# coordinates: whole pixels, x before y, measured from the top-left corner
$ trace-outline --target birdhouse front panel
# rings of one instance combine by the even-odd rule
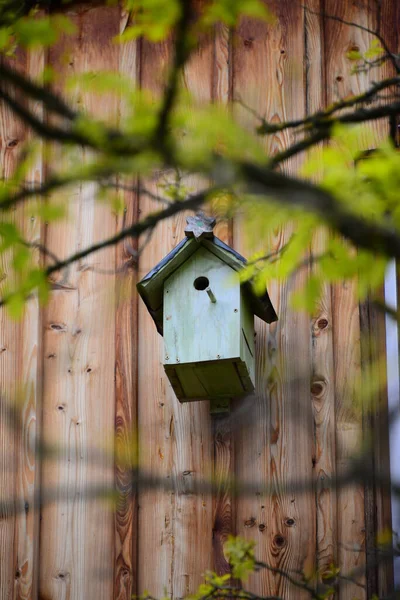
[[[240,285],[232,279],[235,272],[229,266],[202,246],[176,271],[164,283],[164,323],[165,363],[184,363],[231,358],[240,355]],[[207,289],[211,290],[214,298],[210,298]]]
[[[198,250],[164,282],[164,317],[163,326],[165,349],[165,370],[179,400],[189,400],[239,396],[253,389],[254,375],[253,324],[253,315],[244,298],[239,282],[234,279],[234,270],[218,257],[200,244]]]

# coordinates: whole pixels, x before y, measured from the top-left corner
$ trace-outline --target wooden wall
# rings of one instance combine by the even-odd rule
[[[304,270],[284,284],[273,284],[270,293],[280,320],[269,327],[257,322],[257,394],[236,403],[230,417],[212,421],[207,402],[180,405],[169,387],[162,368],[162,340],[134,290],[137,274],[132,256],[136,244],[130,241],[84,259],[53,279],[50,301],[43,310],[32,299],[18,324],[0,314],[0,392],[14,404],[0,404],[0,599],[81,600],[126,599],[139,591],[181,598],[196,589],[206,569],[228,570],[222,544],[230,531],[256,541],[258,558],[279,569],[312,571],[317,564],[322,571],[335,562],[346,572],[369,561],[368,573],[358,579],[367,589],[350,583],[340,592],[340,600],[365,599],[377,588],[384,594],[391,578],[387,569],[376,569],[369,549],[377,530],[388,525],[388,505],[380,490],[366,492],[360,484],[337,489],[331,484],[345,469],[371,424],[355,406],[356,384],[368,355],[367,337],[385,338],[382,322],[367,304],[359,308],[351,282],[324,288],[320,305],[312,318],[290,309],[290,296],[304,282]],[[245,18],[233,34],[221,25],[203,41],[185,70],[184,84],[198,101],[224,103],[249,128],[255,123],[249,112],[228,103],[236,96],[272,122],[295,118],[368,86],[368,75],[351,76],[346,51],[355,47],[366,50],[372,39],[368,33],[320,16],[322,11],[373,29],[378,22],[393,51],[396,47],[396,1],[306,0],[307,14],[299,0],[277,0],[270,5],[278,19],[267,26]],[[111,40],[127,26],[127,15],[119,8],[81,4],[68,12],[78,27],[74,38],[64,38],[49,53],[17,54],[18,68],[35,78],[49,64],[60,76],[104,69],[123,72],[137,86],[160,92],[171,56],[171,43],[132,42],[121,48]],[[149,214],[157,206],[150,198],[123,191],[127,210],[122,218],[94,201],[94,186],[84,184],[68,191],[69,221],[41,228],[29,207],[16,210],[15,218],[31,241],[41,241],[60,258],[113,232],[122,225]],[[182,239],[186,217],[182,215],[161,224],[139,258],[139,277],[143,275]],[[28,132],[3,105],[0,109],[0,151],[3,177],[13,172]],[[264,570],[251,578],[249,588],[262,595],[279,595],[290,599],[306,597],[277,574]],[[71,99],[74,105],[116,122],[125,109],[114,97],[101,100],[77,88]],[[228,476],[256,484],[250,493],[233,497],[221,482],[218,495],[193,494],[194,483],[206,477],[222,482]],[[134,487],[125,458],[138,450],[142,467],[165,480],[167,488]],[[239,218],[232,224],[220,223],[217,235],[242,252],[249,248],[245,219]],[[294,141],[291,132],[270,137],[265,148],[273,154]],[[269,248],[279,250],[291,233],[278,228],[268,240]],[[30,180],[39,182],[52,164],[39,159],[30,171]],[[289,485],[295,480],[314,480],[315,493],[302,494]],[[102,491],[114,481],[119,494],[115,512]],[[386,443],[378,439],[370,461],[385,461]],[[322,232],[310,240],[310,254],[319,254],[325,245]],[[145,185],[156,192],[166,173]],[[385,125],[374,128],[377,142],[386,132]],[[293,172],[301,165],[298,158],[284,167]],[[274,493],[266,495],[264,485],[271,485]]]

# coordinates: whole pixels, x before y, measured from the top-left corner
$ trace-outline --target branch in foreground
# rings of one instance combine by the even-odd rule
[[[329,193],[320,187],[299,179],[287,176],[251,163],[241,163],[241,169],[247,193],[272,198],[279,202],[311,212],[316,214],[332,228],[358,247],[390,257],[400,259],[400,235],[394,229],[378,223],[367,220],[349,211]]]
[[[392,77],[373,84],[366,92],[353,96],[349,98],[337,101],[325,110],[319,111],[302,119],[275,124],[264,121],[257,130],[257,134],[271,134],[288,129],[293,129],[301,127],[317,127],[326,126],[327,119],[331,117],[337,112],[344,109],[353,107],[368,101],[372,101],[380,91],[384,90],[391,87],[400,85],[400,77]]]
[[[208,195],[216,191],[217,188],[210,188],[191,196],[184,201],[172,203],[161,211],[151,214],[141,221],[121,230],[115,235],[100,242],[71,255],[65,259],[57,262],[46,268],[44,272],[47,277],[54,273],[59,271],[77,261],[100,250],[114,245],[128,237],[136,238],[147,231],[151,230],[160,222],[176,214],[185,210],[196,210],[200,205],[204,203]],[[0,306],[4,305],[9,301],[13,294],[3,297],[0,301]]]
[[[48,111],[53,112],[64,118],[71,120],[74,120],[79,116],[61,97],[30,79],[22,75],[17,70],[10,68],[5,62],[0,62],[0,74],[1,78],[9,83],[18,87],[23,91],[25,95],[29,96],[34,99],[44,103]]]
[[[400,260],[400,234],[392,228],[365,219],[349,211],[329,193],[320,187],[306,181],[278,173],[274,170],[251,163],[239,163],[243,183],[247,193],[287,204],[316,214],[332,228],[358,247]],[[232,172],[232,166],[229,162],[225,171],[223,162],[219,161],[214,176],[217,186],[202,191],[180,202],[174,202],[161,211],[150,214],[147,218],[119,231],[116,235],[84,249],[68,257],[49,266],[44,273],[48,276],[91,254],[117,243],[128,237],[136,238],[145,232],[152,229],[160,222],[185,210],[195,210],[203,204],[208,196],[221,189],[226,189],[226,182],[222,182],[218,185],[218,172]],[[0,299],[0,306],[6,304],[10,296]]]
[[[188,30],[192,13],[192,0],[181,0],[180,3],[181,16],[177,24],[176,39],[174,47],[174,62],[170,76],[164,95],[163,103],[158,118],[158,123],[154,137],[154,145],[160,147],[166,158],[171,150],[168,132],[169,119],[177,96],[179,85],[179,77],[181,69],[183,68],[190,54],[188,42]]]

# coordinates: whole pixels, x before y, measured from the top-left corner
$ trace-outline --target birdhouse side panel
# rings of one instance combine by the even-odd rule
[[[241,333],[240,316],[240,285],[233,280],[234,270],[202,246],[198,251],[167,279],[164,285],[164,324],[165,364],[194,363],[205,361],[214,361],[240,357],[240,337]]]
[[[249,377],[254,387],[255,385],[255,356],[254,321],[254,316],[249,299],[247,298],[245,293],[242,290],[241,301],[241,359],[246,364]]]

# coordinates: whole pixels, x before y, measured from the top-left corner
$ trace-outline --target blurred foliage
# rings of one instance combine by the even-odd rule
[[[15,170],[0,179],[0,265],[1,297],[12,319],[21,317],[27,299],[36,293],[41,303],[47,302],[50,286],[48,264],[56,271],[58,259],[39,246],[26,241],[28,219],[38,219],[41,224],[68,221],[70,205],[77,185],[93,182],[96,199],[120,216],[125,209],[121,188],[140,178],[158,179],[157,196],[161,208],[184,203],[192,194],[190,178],[215,183],[204,196],[220,219],[245,216],[248,248],[253,249],[247,265],[240,273],[241,281],[251,280],[259,295],[274,281],[286,281],[302,273],[303,288],[291,295],[292,307],[314,313],[325,285],[354,280],[360,301],[381,288],[390,254],[356,247],[335,232],[328,215],[284,201],[279,192],[253,195],[245,184],[242,166],[250,163],[271,172],[275,166],[256,128],[264,119],[247,108],[256,122],[252,131],[242,126],[236,112],[214,103],[196,102],[185,89],[183,77],[173,78],[174,66],[166,71],[167,93],[157,97],[148,90],[135,88],[129,78],[114,72],[85,72],[66,76],[47,65],[34,82],[18,80],[18,56],[23,52],[50,48],[62,38],[78,34],[72,21],[60,13],[47,14],[34,3],[0,0],[0,53],[14,71],[0,88],[3,100],[15,85],[9,104],[23,95],[25,105],[42,103],[53,118],[36,123],[37,111],[24,116],[36,132],[19,151]],[[335,107],[298,126],[303,136],[311,133],[320,119],[329,131],[324,145],[310,144],[298,176],[302,182],[318,182],[319,189],[328,193],[349,214],[359,217],[363,222],[378,224],[400,234],[400,154],[388,137],[375,149],[373,126],[335,124]],[[113,42],[124,45],[139,37],[157,43],[174,37],[185,14],[181,0],[125,0],[124,5],[129,18],[125,29]],[[223,547],[232,572],[221,576],[209,571],[193,599],[231,597],[252,600],[256,597],[231,580],[245,582],[254,571],[267,567],[257,562],[252,541],[230,537]],[[184,51],[195,50],[201,36],[212,33],[217,22],[233,28],[244,15],[274,25],[274,17],[261,0],[209,0],[185,28]],[[331,597],[341,573],[333,563],[324,573],[313,573],[311,577],[280,574],[318,600]],[[364,53],[354,47],[347,54],[353,74],[379,67],[387,58],[380,40],[376,38]],[[80,110],[86,97],[115,96],[121,109],[118,115],[100,119]],[[380,373],[385,367],[378,362],[363,371],[363,407],[373,400],[382,383]],[[117,443],[115,451],[119,463],[134,470],[138,463],[138,444],[133,432],[127,443]],[[46,178],[33,192],[32,174],[39,159],[47,163]],[[60,104],[51,94],[51,84],[63,87],[71,105]],[[382,532],[377,544],[390,544],[391,532]],[[316,255],[314,241],[323,231],[324,243]],[[295,141],[300,131],[295,126],[281,123],[275,133],[284,129],[296,129]],[[324,586],[317,591],[316,580],[323,580]],[[184,63],[184,57],[175,56],[175,63]]]
[[[273,280],[282,280],[295,276],[301,270],[307,275],[303,289],[292,295],[292,306],[314,312],[324,284],[355,278],[360,300],[381,287],[389,257],[366,249],[357,249],[330,229],[329,218],[282,203],[280,197],[254,197],[243,187],[239,165],[246,162],[268,167],[270,157],[255,132],[244,129],[231,113],[217,104],[197,103],[181,85],[177,88],[168,119],[168,131],[170,156],[166,157],[161,144],[153,143],[157,138],[164,98],[133,87],[130,79],[114,72],[87,72],[73,75],[60,82],[58,73],[46,66],[40,81],[62,83],[68,96],[80,107],[83,95],[114,95],[123,106],[118,125],[80,111],[69,121],[67,132],[72,139],[61,147],[54,162],[50,143],[27,143],[12,176],[1,180],[0,201],[11,204],[15,195],[21,196],[39,153],[50,157],[52,179],[62,201],[57,201],[54,194],[38,194],[42,201],[29,201],[30,212],[45,222],[67,218],[66,195],[61,189],[72,189],[76,182],[97,181],[97,200],[108,203],[113,212],[124,212],[123,202],[110,181],[124,181],[136,176],[152,176],[159,168],[218,180],[218,189],[211,191],[206,197],[221,218],[229,218],[237,212],[246,212],[248,247],[253,247],[253,254],[240,276],[242,280],[250,279],[260,295]],[[362,153],[374,146],[374,134],[363,125],[350,127],[334,124],[328,145],[312,147],[306,155],[300,175],[306,181],[315,181],[349,211],[368,221],[400,229],[400,205],[397,192],[400,181],[400,155],[388,139],[366,159]],[[48,14],[34,6],[28,12],[21,3],[4,2],[0,7],[0,51],[8,57],[11,65],[18,48],[33,50],[56,44],[60,37],[76,35],[76,27],[66,16],[59,13]],[[13,211],[3,211],[0,233],[0,251],[9,257],[8,268],[13,274],[1,288],[11,316],[18,317],[22,312],[25,299],[37,289],[43,302],[48,292],[46,273],[24,240],[23,226],[15,220]],[[130,15],[127,27],[114,43],[124,44],[139,36],[158,43],[170,36],[182,17],[182,3],[178,0],[125,0],[125,8]],[[194,49],[199,36],[212,29],[218,21],[232,28],[243,14],[269,22],[272,27],[274,17],[260,0],[213,0],[205,4],[186,32],[186,43]],[[161,203],[182,202],[191,192],[183,177],[160,184]],[[348,59],[357,66],[374,65],[384,55],[380,40],[374,39],[365,53],[356,48],[349,50]],[[312,243],[321,228],[327,228],[325,248],[319,255],[312,255]],[[276,232],[286,227],[294,231],[285,243],[274,251]],[[91,148],[91,152],[82,152],[79,142],[82,138]]]

